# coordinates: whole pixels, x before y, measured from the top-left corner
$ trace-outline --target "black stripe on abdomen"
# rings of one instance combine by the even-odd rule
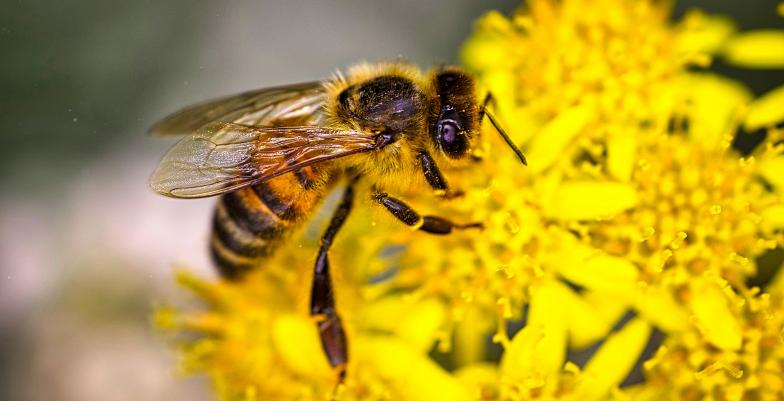
[[[219,201],[213,219],[212,236],[210,242],[210,251],[214,262],[223,276],[230,279],[238,278],[258,264],[259,260],[270,255],[294,222],[282,217],[294,216],[292,205],[279,199],[277,195],[264,185],[260,188],[253,187],[226,194]]]
[[[270,241],[259,237],[241,228],[229,215],[224,204],[219,203],[215,211],[212,226],[213,234],[227,249],[240,256],[251,257],[259,257],[268,255],[270,251],[269,247]]]
[[[222,199],[223,204],[231,220],[240,228],[260,238],[270,240],[280,238],[284,230],[284,223],[273,213],[269,209],[263,201],[256,195],[255,191],[246,189],[224,195]]]
[[[266,182],[261,182],[251,187],[256,195],[267,207],[267,208],[279,218],[283,220],[290,221],[296,217],[293,200],[282,200],[279,195],[274,192]]]
[[[238,279],[245,273],[252,270],[255,265],[254,260],[252,259],[236,255],[229,249],[213,234],[210,243],[210,255],[218,270],[223,277],[230,279]]]

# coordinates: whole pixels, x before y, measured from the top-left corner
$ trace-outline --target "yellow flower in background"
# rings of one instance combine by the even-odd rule
[[[780,130],[773,126],[784,119],[784,95],[779,88],[756,100],[740,83],[698,70],[717,56],[740,65],[782,67],[782,32],[736,34],[730,21],[693,12],[677,25],[669,25],[666,5],[654,2],[605,1],[588,6],[579,1],[533,1],[510,19],[493,12],[481,19],[463,51],[464,63],[475,71],[489,90],[498,95],[499,114],[526,147],[533,172],[531,185],[542,216],[550,221],[548,232],[569,231],[560,241],[562,252],[547,251],[539,260],[557,276],[591,291],[584,301],[607,295],[618,304],[611,312],[632,308],[638,315],[678,341],[680,332],[692,330],[712,347],[735,353],[743,346],[747,328],[733,308],[737,302],[754,301],[744,283],[756,273],[755,259],[766,251],[782,245],[782,179],[784,172]],[[767,139],[747,157],[741,157],[730,146],[741,125],[748,129],[768,128]],[[570,332],[571,345],[579,348],[599,338],[575,341],[581,335]],[[586,327],[609,327],[592,322],[579,331],[590,332]],[[781,314],[780,306],[769,309],[774,314]],[[783,346],[780,341],[771,345],[778,350]],[[574,297],[563,294],[560,303]],[[530,299],[530,308],[536,308],[536,299]],[[738,300],[737,292],[751,300]],[[546,309],[557,311],[551,302]]]
[[[669,338],[659,349],[655,356],[645,363],[647,381],[645,385],[630,390],[636,399],[647,400],[676,399],[703,399],[709,397],[716,399],[739,400],[753,399],[762,400],[781,400],[784,395],[784,317],[782,311],[784,300],[781,295],[755,294],[741,299],[735,299],[737,305],[728,309],[729,318],[738,320],[739,344],[732,350],[717,347],[698,330],[693,329]]]
[[[714,136],[716,144],[733,132],[727,131],[738,108],[749,101],[750,94],[739,84],[714,76],[689,74],[690,67],[708,66],[714,56],[740,63],[753,64],[756,56],[761,54],[769,67],[784,67],[783,31],[771,31],[735,34],[733,22],[725,18],[693,12],[673,26],[669,21],[669,2],[600,0],[589,5],[579,1],[529,1],[525,9],[508,19],[496,12],[490,12],[477,22],[475,31],[463,48],[462,59],[467,68],[479,75],[486,88],[498,98],[498,113],[514,126],[513,133],[528,144],[527,149],[533,172],[538,173],[560,162],[568,169],[582,160],[602,157],[607,159],[603,169],[611,177],[624,182],[630,178],[639,134],[661,133],[674,122],[683,121],[677,115],[687,109],[694,111],[691,116],[703,135]],[[780,118],[782,112],[773,105],[780,95],[762,113],[767,117]]]
[[[558,357],[549,353],[545,344],[551,333],[547,330],[535,325],[529,325],[522,329],[507,348],[499,366],[486,363],[473,364],[461,368],[455,374],[463,383],[471,389],[476,399],[485,400],[593,400],[604,399],[629,373],[645,346],[651,330],[650,326],[640,319],[633,319],[617,332],[610,334],[583,369],[572,362],[564,360],[562,352]]]
[[[307,317],[308,286],[316,234],[308,231],[241,283],[209,282],[180,274],[180,281],[207,303],[202,311],[160,310],[157,325],[171,330],[181,351],[185,371],[209,373],[220,399],[383,400],[529,400],[674,399],[784,399],[781,377],[784,360],[784,273],[762,290],[747,285],[758,274],[757,257],[784,244],[784,85],[757,98],[742,84],[706,71],[714,58],[748,68],[784,68],[784,31],[738,32],[730,19],[690,11],[680,22],[670,22],[670,2],[610,0],[530,0],[510,18],[492,11],[480,19],[462,51],[462,62],[495,97],[494,110],[513,139],[526,151],[531,167],[525,168],[487,137],[481,163],[445,171],[451,185],[466,192],[463,197],[436,203],[428,195],[406,195],[426,213],[484,222],[484,231],[461,231],[448,236],[429,236],[397,226],[361,203],[355,212],[370,219],[349,219],[332,253],[338,305],[350,340],[348,379],[339,387],[321,351],[314,323]],[[743,131],[765,130],[766,138],[746,156],[733,149],[732,140]],[[619,389],[622,382],[642,362],[645,381]],[[662,347],[646,350],[654,331],[666,336]],[[570,351],[596,348],[590,357],[577,360]],[[346,250],[340,243],[358,244]]]
[[[669,90],[667,82],[691,62],[705,62],[703,55],[691,49],[680,49],[677,45],[679,31],[668,25],[669,11],[665,4],[647,1],[633,2],[604,0],[588,4],[576,1],[555,2],[531,0],[523,11],[508,19],[493,11],[478,21],[476,31],[467,42],[462,53],[463,64],[480,75],[487,88],[498,97],[498,111],[506,120],[515,122],[515,134],[529,143],[527,153],[539,162],[530,164],[535,174],[557,163],[569,164],[595,140],[604,140],[611,136],[621,138],[640,131],[653,131],[666,125],[671,106],[662,101],[661,94]]]
[[[155,325],[172,333],[172,341],[181,351],[181,369],[184,373],[208,373],[220,400],[322,400],[334,397],[344,400],[403,400],[422,401],[445,397],[451,400],[471,400],[468,391],[460,382],[427,356],[443,314],[443,307],[435,301],[373,296],[373,291],[363,294],[363,286],[352,277],[340,276],[335,279],[338,303],[350,340],[350,364],[346,384],[338,386],[336,374],[330,367],[323,353],[315,325],[307,310],[309,281],[311,255],[294,246],[276,256],[267,268],[254,272],[239,282],[211,282],[180,272],[178,281],[205,302],[206,310],[183,312],[168,308],[159,309]],[[355,261],[361,260],[363,252],[353,254]],[[368,272],[358,268],[359,276]],[[340,259],[341,252],[335,252],[336,260]],[[374,249],[369,243],[364,249]]]

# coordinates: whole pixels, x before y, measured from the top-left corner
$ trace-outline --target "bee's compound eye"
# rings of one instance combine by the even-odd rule
[[[442,121],[438,127],[438,140],[440,146],[448,156],[455,158],[462,156],[466,151],[467,146],[465,137],[456,123],[451,121]]]
[[[441,133],[442,141],[446,144],[450,144],[457,140],[458,133],[459,131],[457,127],[454,123],[446,122],[441,125]]]

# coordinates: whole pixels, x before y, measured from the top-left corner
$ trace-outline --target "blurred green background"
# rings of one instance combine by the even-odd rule
[[[510,13],[519,3],[512,0],[472,1],[336,1],[142,1],[118,2],[89,0],[64,2],[0,0],[0,282],[0,400],[211,400],[204,378],[177,378],[172,355],[148,323],[151,309],[162,302],[176,302],[178,293],[172,282],[173,265],[178,263],[204,275],[213,275],[205,249],[212,200],[179,201],[160,198],[149,191],[146,180],[172,141],[146,137],[146,128],[161,116],[193,101],[259,87],[319,79],[356,62],[404,57],[425,66],[440,62],[455,62],[459,45],[468,34],[473,20],[490,8]],[[676,3],[676,17],[692,6],[732,16],[742,28],[781,27],[783,19],[775,14],[777,0],[761,0],[750,2],[700,0]],[[745,81],[757,94],[784,80],[780,71],[737,71],[720,64],[713,68]]]

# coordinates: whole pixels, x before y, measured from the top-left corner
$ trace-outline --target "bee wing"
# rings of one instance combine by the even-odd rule
[[[319,81],[299,84],[260,89],[220,98],[210,100],[187,107],[168,116],[155,124],[149,131],[152,135],[163,136],[188,134],[211,122],[220,121],[249,125],[266,126],[277,125],[275,121],[298,119],[302,125],[317,125],[324,98],[324,87]]]
[[[373,150],[378,147],[372,134],[349,130],[341,130],[315,126],[291,127],[261,127],[222,122],[208,124],[182,139],[166,154],[153,174],[151,180],[151,188],[162,195],[178,198],[195,198],[212,196],[236,190],[276,176],[284,174],[306,166],[349,155]]]

